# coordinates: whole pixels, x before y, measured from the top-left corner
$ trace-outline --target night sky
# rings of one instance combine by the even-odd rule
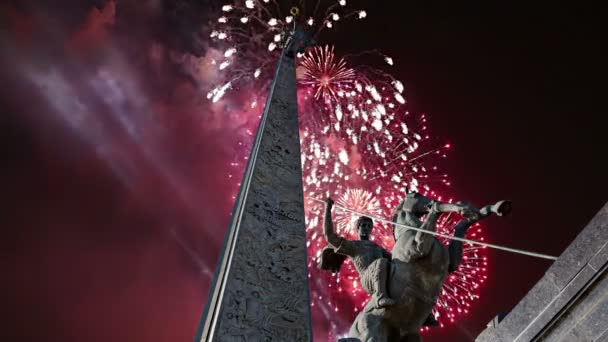
[[[0,73],[4,82],[0,99],[0,152],[4,161],[0,167],[3,282],[2,289],[6,341],[192,341],[200,318],[223,235],[228,224],[235,184],[226,178],[227,166],[256,115],[227,117],[201,100],[194,81],[179,70],[174,63],[190,55],[204,55],[207,48],[200,35],[200,23],[209,19],[207,5],[191,1],[72,1],[61,2],[9,1],[0,5]],[[391,72],[405,83],[411,111],[429,113],[432,132],[454,145],[446,164],[455,193],[479,205],[505,197],[514,201],[512,217],[487,220],[486,238],[494,243],[558,255],[607,200],[606,133],[602,45],[599,15],[594,8],[576,4],[558,8],[556,3],[452,3],[383,0],[367,5],[368,22],[340,31],[338,51],[380,50],[397,60]],[[498,312],[510,310],[551,265],[548,261],[490,250],[488,280],[468,317],[447,328],[427,335],[426,341],[471,341]]]

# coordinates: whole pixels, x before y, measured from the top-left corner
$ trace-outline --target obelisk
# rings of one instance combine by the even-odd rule
[[[312,336],[305,231],[295,68],[295,46],[303,46],[303,42],[293,38],[281,54],[243,180],[239,196],[236,200],[231,223],[228,230],[223,251],[218,264],[203,317],[195,341],[312,341]]]

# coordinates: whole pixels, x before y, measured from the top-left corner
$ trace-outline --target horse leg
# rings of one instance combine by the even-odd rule
[[[416,248],[418,252],[422,255],[428,254],[433,243],[434,238],[432,234],[423,233],[422,231],[418,231],[415,236]],[[438,209],[437,202],[431,208],[425,220],[419,228],[425,231],[435,232],[438,219],[439,219],[442,214]]]
[[[487,205],[483,207],[480,211],[480,212],[483,218],[484,217],[494,214],[498,216],[504,216],[509,214],[511,210],[511,201],[505,200],[496,203],[492,205]]]
[[[384,317],[385,310],[372,310],[368,312],[364,309],[356,318],[349,332],[349,338],[355,338],[362,342],[389,342],[389,337],[391,330],[387,323],[385,322]],[[356,339],[351,341],[357,341]]]
[[[463,242],[456,240],[451,240],[448,248],[449,254],[449,259],[448,272],[452,272],[456,271],[460,264],[462,260],[463,254]],[[454,236],[460,238],[464,238],[469,227],[477,221],[467,220],[469,219],[464,219],[457,223],[455,229]]]
[[[446,203],[438,203],[437,207],[438,211],[446,213],[449,212],[457,212],[470,219],[471,220],[479,220],[493,214],[500,216],[504,216],[509,214],[511,210],[511,201],[503,200],[490,205],[487,205],[480,209],[478,209],[466,201],[457,202],[456,204]]]
[[[504,216],[509,214],[511,210],[511,201],[500,201],[492,205],[485,205],[479,212],[480,216],[476,219],[466,218],[460,221],[455,228],[454,236],[460,238],[464,238],[469,227],[479,220],[491,215],[494,214],[498,216]],[[463,241],[451,240],[449,246],[449,250],[450,262],[448,268],[449,273],[456,271],[460,264],[463,256]]]

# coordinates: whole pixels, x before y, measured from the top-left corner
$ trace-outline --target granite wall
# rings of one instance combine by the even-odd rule
[[[608,282],[606,269],[608,268],[608,204],[606,204],[548,270],[543,277],[498,325],[495,321],[476,338],[477,342],[492,342],[505,341],[512,342],[545,341],[581,342],[594,341],[608,342]]]

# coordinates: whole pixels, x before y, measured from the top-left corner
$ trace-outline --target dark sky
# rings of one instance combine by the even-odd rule
[[[206,49],[192,33],[205,18],[204,6],[185,1],[159,4],[124,1],[113,10],[103,1],[64,1],[61,6],[40,1],[24,1],[18,6],[2,5],[1,70],[5,82],[0,99],[0,129],[2,225],[3,305],[10,318],[1,329],[11,341],[190,341],[199,320],[220,241],[228,221],[233,184],[225,180],[225,166],[234,155],[247,118],[228,132],[216,129],[225,126],[225,118],[211,114],[203,120],[197,113],[200,104],[194,102],[192,81],[172,68],[168,49],[200,54]],[[608,165],[605,161],[605,101],[599,15],[595,8],[574,4],[507,2],[468,3],[386,0],[367,3],[369,21],[339,36],[344,52],[378,48],[397,60],[393,73],[404,81],[412,111],[429,113],[434,134],[448,139],[455,147],[446,162],[455,192],[478,204],[506,198],[515,202],[512,217],[487,221],[487,238],[495,243],[557,255],[562,251],[606,201]],[[491,250],[489,279],[469,318],[450,328],[428,335],[427,341],[471,341],[498,312],[510,310],[548,268],[551,262]],[[116,106],[115,99],[97,95],[97,89],[115,89],[100,72],[133,75],[134,82],[117,86],[132,98]],[[82,118],[72,116],[79,103],[53,101],[74,93],[94,115]],[[113,114],[119,109],[142,131],[134,130]],[[157,114],[141,116],[142,108]]]

